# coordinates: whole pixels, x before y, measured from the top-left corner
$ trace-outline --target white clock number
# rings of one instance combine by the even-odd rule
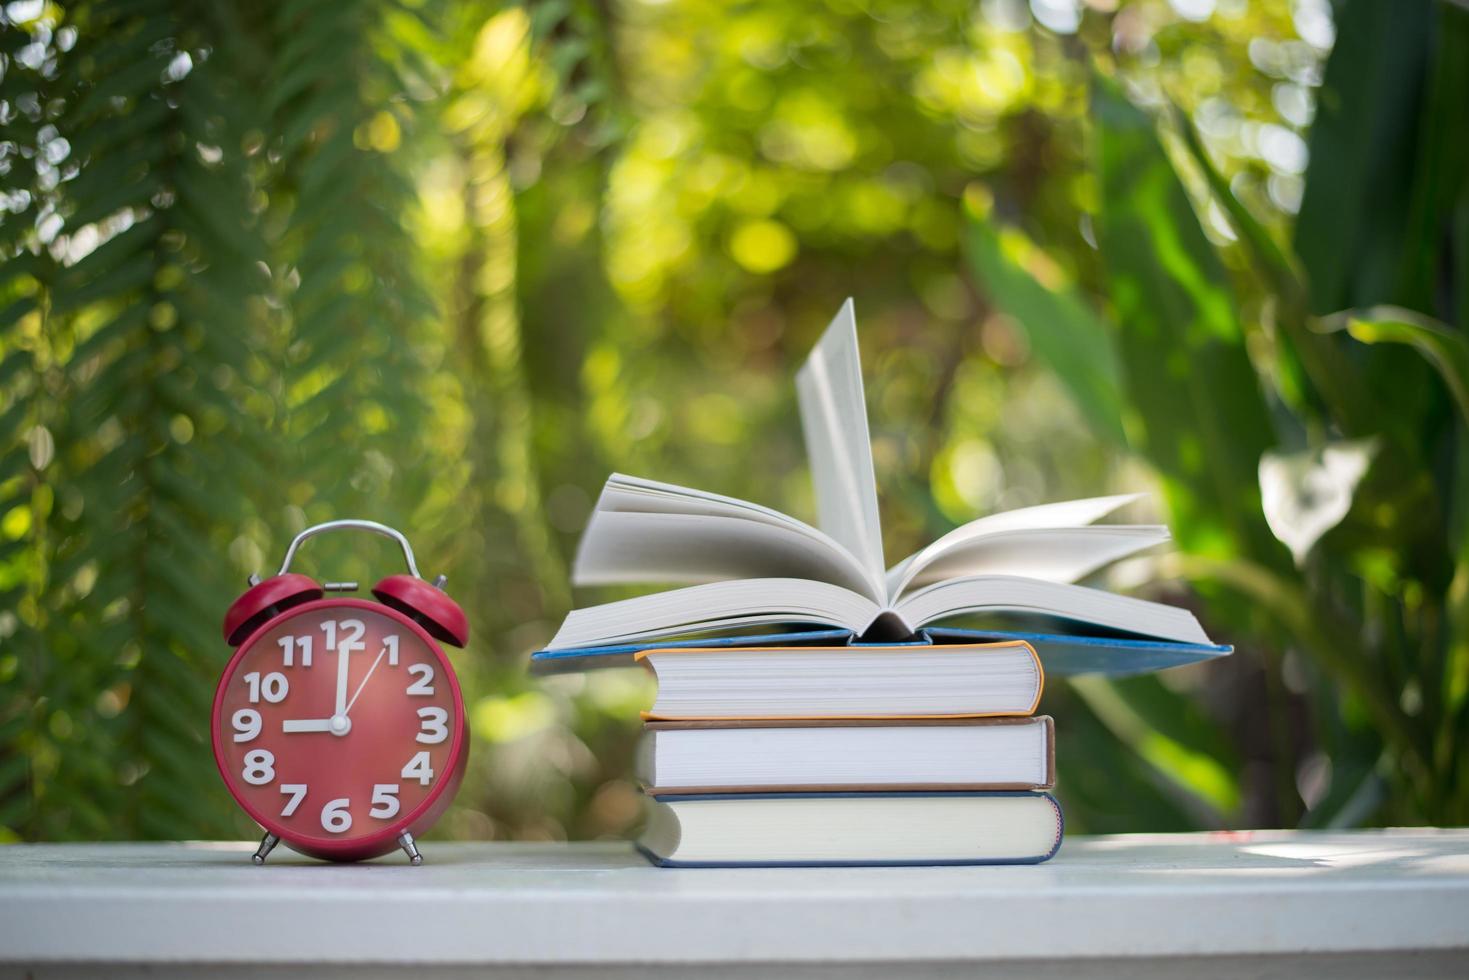
[[[403,768],[400,773],[401,777],[405,779],[415,779],[422,785],[426,785],[432,780],[434,773],[430,766],[430,753],[425,750],[416,753]]]
[[[280,638],[277,642],[282,649],[283,655],[283,665],[287,667],[293,666],[295,661],[295,653],[298,648],[301,654],[301,665],[305,667],[312,667],[313,638],[308,635],[299,637],[289,636]]]
[[[407,687],[406,694],[417,696],[432,696],[435,692],[432,685],[435,675],[433,667],[426,663],[418,663],[408,666],[408,672],[418,678]]]
[[[384,637],[383,642],[384,647],[387,652],[387,660],[389,666],[397,666],[399,662],[399,636],[396,634],[391,634]]]
[[[233,738],[234,743],[247,742],[259,736],[262,726],[261,715],[256,709],[244,708],[235,712],[232,717],[232,724],[236,733]]]
[[[325,644],[326,649],[347,653],[363,649],[362,638],[365,632],[365,624],[359,619],[347,619],[339,621],[329,620],[322,623],[320,627],[325,633]]]
[[[344,833],[352,827],[352,818],[348,807],[351,803],[347,797],[330,800],[321,810],[321,826],[329,832],[337,834]]]
[[[244,758],[244,768],[242,772],[242,778],[251,785],[264,785],[274,780],[275,776],[273,752],[263,749],[257,749],[246,754]]]
[[[307,794],[308,788],[307,784],[280,784],[279,789],[282,794],[290,796],[279,815],[283,817],[289,817],[294,814]]]
[[[416,741],[425,744],[437,744],[443,742],[448,736],[447,722],[448,714],[447,710],[441,707],[424,707],[417,710],[420,721],[421,730],[416,736]]]
[[[380,819],[388,819],[397,815],[400,811],[400,803],[398,796],[400,788],[398,784],[375,784],[373,788],[372,807],[369,812],[370,816]]]
[[[265,675],[263,679],[259,672],[251,672],[244,675],[244,680],[249,690],[249,699],[252,704],[258,704],[263,694],[265,701],[273,704],[281,702],[287,695],[289,687],[286,677],[281,672],[272,672]]]

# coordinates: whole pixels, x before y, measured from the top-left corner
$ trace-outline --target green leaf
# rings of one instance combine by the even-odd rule
[[[22,350],[7,352],[0,362],[0,388],[7,386],[15,377],[32,372],[35,368],[35,357],[30,351]]]
[[[1469,91],[1469,6],[1441,2],[1434,5],[1433,41],[1429,63],[1426,67],[1417,152],[1413,172],[1409,180],[1410,203],[1406,216],[1405,244],[1398,256],[1401,287],[1396,302],[1413,308],[1453,316],[1453,312],[1436,307],[1441,295],[1440,286],[1454,208],[1469,184],[1469,126],[1465,126],[1465,93]]]
[[[85,158],[107,159],[111,163],[115,163],[113,154],[133,146],[139,133],[146,133],[159,126],[163,125],[170,111],[166,103],[159,100],[143,100],[130,113],[112,117],[87,127],[78,132],[73,143],[73,151],[78,157]]]
[[[1227,180],[1215,164],[1192,122],[1177,106],[1173,106],[1171,116],[1184,145],[1203,174],[1214,197],[1222,207],[1265,281],[1270,284],[1276,295],[1290,306],[1305,311],[1307,288],[1296,260],[1286,251],[1234,193]]]
[[[1249,560],[1180,554],[1168,556],[1168,572],[1191,581],[1210,581],[1246,599],[1262,618],[1272,621],[1294,643],[1304,649],[1341,689],[1349,692],[1365,707],[1379,731],[1413,769],[1405,774],[1420,781],[1425,775],[1422,733],[1409,718],[1372,663],[1361,654],[1361,646],[1349,618],[1320,595],[1308,592],[1298,580]]]
[[[1128,440],[1163,474],[1181,543],[1202,554],[1242,551],[1275,566],[1283,563],[1284,551],[1268,533],[1261,514],[1256,465],[1264,452],[1275,444],[1270,418],[1245,346],[1236,305],[1222,264],[1204,235],[1188,197],[1160,143],[1152,119],[1128,101],[1114,82],[1100,77],[1092,90],[1101,196],[1098,228],[1099,242],[1118,326],[1126,389],[1135,413]]]
[[[1238,807],[1242,796],[1236,776],[1238,762],[1223,735],[1189,702],[1163,687],[1156,677],[1146,676],[1118,682],[1099,677],[1070,677],[1071,686],[1114,734],[1163,775],[1205,803],[1214,815],[1213,823],[1225,823]]]
[[[1299,389],[1297,409],[1315,407],[1299,375],[1303,372],[1310,380],[1326,412],[1348,436],[1362,436],[1379,430],[1380,416],[1360,395],[1363,383],[1358,369],[1336,345],[1334,339],[1309,330],[1309,293],[1300,265],[1238,198],[1213,161],[1191,121],[1177,108],[1172,114],[1183,143],[1205,177],[1213,197],[1224,210],[1254,266],[1278,303],[1275,315],[1285,335],[1286,351],[1295,356],[1284,358],[1279,370],[1290,373],[1292,384],[1281,384],[1282,389]]]
[[[79,102],[74,111],[77,121],[88,124],[95,121],[96,117],[108,114],[112,99],[142,99],[160,85],[160,77],[164,66],[156,57],[149,54],[145,43],[139,45],[137,59],[100,82]]]
[[[1084,834],[1150,831],[1185,831],[1218,826],[1217,814],[1139,755],[1135,747],[1122,739],[1098,717],[1085,698],[1068,683],[1047,687],[1048,711],[1063,719],[1066,727],[1058,732],[1056,790],[1065,810],[1069,830]]]
[[[1457,513],[1456,540],[1453,545],[1454,571],[1445,599],[1448,634],[1443,667],[1443,700],[1449,722],[1442,730],[1437,748],[1443,771],[1451,774],[1458,773],[1458,759],[1466,754],[1465,734],[1469,732],[1469,518],[1461,495]],[[1469,433],[1461,429],[1457,437],[1458,460],[1456,487],[1469,486]],[[1469,784],[1461,784],[1461,792],[1469,793]]]
[[[1367,344],[1389,343],[1406,344],[1416,349],[1437,371],[1456,402],[1465,421],[1469,423],[1469,342],[1464,335],[1433,319],[1398,307],[1378,306],[1362,310],[1343,311],[1323,320],[1326,329],[1344,329],[1355,339]]]
[[[1016,232],[995,227],[986,217],[970,216],[966,253],[972,270],[994,303],[1022,326],[1034,351],[1054,370],[1083,415],[1099,436],[1119,446],[1127,445],[1122,423],[1123,408],[1118,360],[1107,325],[1069,285],[1059,282],[1054,272],[1050,286],[1043,284],[1032,269],[1054,270],[1054,265]]]
[[[1417,137],[1417,123],[1433,5],[1423,0],[1386,4],[1370,0],[1341,0],[1335,11],[1336,38],[1317,97],[1318,110],[1307,140],[1310,154],[1305,191],[1295,228],[1295,250],[1309,274],[1312,312],[1320,313],[1383,302],[1403,302],[1397,283],[1402,254],[1413,245],[1406,238]]]

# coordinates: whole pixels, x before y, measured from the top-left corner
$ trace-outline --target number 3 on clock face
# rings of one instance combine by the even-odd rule
[[[323,599],[307,603],[272,621],[242,644],[227,669],[216,698],[215,754],[230,790],[255,820],[298,850],[327,857],[351,858],[386,852],[401,833],[430,822],[448,801],[463,770],[468,745],[462,698],[452,670],[440,647],[419,625],[390,607],[355,599]]]

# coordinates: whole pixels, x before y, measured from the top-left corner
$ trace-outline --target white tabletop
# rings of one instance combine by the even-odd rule
[[[1411,831],[1128,836],[1069,839],[1052,862],[1040,866],[773,870],[662,870],[649,867],[625,845],[424,844],[425,865],[411,868],[397,855],[366,865],[333,867],[277,850],[264,868],[251,865],[249,843],[22,845],[0,847],[0,963],[97,962],[556,964],[957,961],[1418,951],[1469,950],[1469,831]]]

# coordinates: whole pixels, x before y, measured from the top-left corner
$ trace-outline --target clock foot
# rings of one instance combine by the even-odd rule
[[[397,841],[399,845],[407,855],[412,865],[415,866],[421,865],[423,859],[417,847],[413,837],[409,832],[405,832],[399,836]]]
[[[262,838],[259,846],[252,859],[254,864],[262,866],[265,862],[266,858],[279,842],[280,838],[273,834],[267,832]]]

